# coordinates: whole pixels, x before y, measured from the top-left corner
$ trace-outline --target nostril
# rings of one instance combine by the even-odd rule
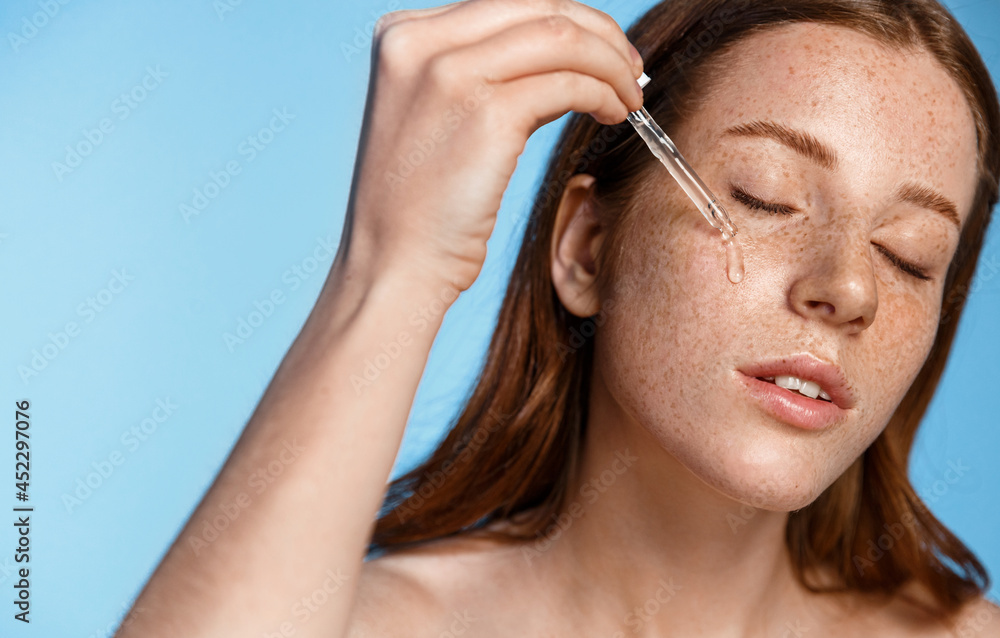
[[[858,317],[850,321],[849,324],[858,329],[863,329],[867,327],[868,321],[863,317]]]
[[[825,302],[815,301],[807,301],[806,304],[811,310],[818,310],[826,314],[831,315],[835,313],[835,309],[833,305],[829,303]]]
[[[840,325],[854,332],[865,328],[873,321],[878,302],[874,280],[846,271],[834,273],[808,273],[796,280],[788,291],[787,301],[792,310],[802,318],[817,320],[835,325]]]

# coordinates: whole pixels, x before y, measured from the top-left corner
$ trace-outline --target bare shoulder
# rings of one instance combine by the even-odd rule
[[[957,616],[950,636],[956,636],[960,638],[972,637],[981,638],[1000,638],[1000,605],[984,597],[967,603]]]
[[[457,636],[456,629],[464,629],[483,616],[485,606],[494,607],[503,606],[501,583],[508,581],[504,574],[512,550],[504,544],[484,539],[452,538],[432,542],[422,546],[395,551],[366,562],[362,570],[348,632],[350,638],[406,636],[416,638],[423,636],[439,636],[448,631]]]
[[[366,562],[362,568],[347,635],[351,638],[362,638],[370,636],[394,636],[403,634],[404,621],[420,626],[422,617],[431,617],[440,602],[434,591],[417,571],[411,561],[402,560],[394,556],[385,556]]]
[[[895,629],[899,630],[901,635],[920,635],[935,638],[1000,638],[1000,607],[983,596],[967,603],[946,623],[932,617],[908,604],[896,606],[896,612],[893,616]],[[931,593],[923,587],[913,587],[905,588],[911,599],[927,604],[932,605]]]
[[[1000,607],[986,598],[981,597],[967,603],[949,619],[945,620],[930,610],[937,609],[937,603],[931,591],[925,586],[912,580],[892,596],[888,598],[869,593],[852,595],[842,601],[845,605],[836,607],[839,622],[831,622],[830,627],[836,630],[830,635],[876,635],[886,637],[960,638],[1000,638]]]

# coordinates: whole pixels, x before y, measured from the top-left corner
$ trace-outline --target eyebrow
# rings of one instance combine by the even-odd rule
[[[952,222],[956,227],[961,228],[961,224],[956,205],[951,201],[928,187],[913,183],[909,183],[900,187],[896,194],[896,201],[907,202],[939,213]]]
[[[835,170],[838,164],[838,158],[835,151],[808,133],[775,122],[758,120],[733,126],[725,130],[724,135],[773,139],[828,170]],[[961,224],[956,205],[950,200],[928,187],[913,183],[906,183],[898,189],[895,196],[897,201],[910,203],[941,214],[960,229]]]
[[[770,138],[779,142],[828,170],[834,170],[837,166],[838,160],[836,152],[808,133],[790,128],[784,125],[769,121],[753,121],[728,128],[723,135]]]

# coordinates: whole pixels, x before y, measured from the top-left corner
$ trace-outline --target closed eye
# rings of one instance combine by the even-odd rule
[[[900,270],[920,280],[929,280],[932,278],[919,267],[906,261],[879,244],[873,244],[890,262]]]
[[[730,195],[736,200],[753,210],[765,211],[772,215],[791,215],[798,211],[794,207],[783,204],[764,201],[751,195],[741,188],[733,187]],[[920,280],[930,280],[931,278],[923,269],[903,259],[880,244],[874,244],[878,251],[886,257],[896,268],[905,273]]]
[[[758,210],[765,211],[773,215],[790,215],[797,212],[795,208],[784,204],[766,202],[758,198],[751,195],[744,190],[738,187],[733,187],[731,191],[731,195],[735,200],[740,202],[752,210]]]

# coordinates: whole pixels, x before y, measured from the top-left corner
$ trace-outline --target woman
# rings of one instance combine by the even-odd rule
[[[676,0],[656,6],[626,36],[606,15],[570,1],[471,2],[389,15],[379,23],[366,120],[341,248],[317,303],[217,480],[136,603],[119,635],[419,635],[959,635],[1000,636],[1000,609],[982,599],[989,579],[975,556],[921,505],[906,477],[906,460],[918,424],[941,374],[998,191],[1000,121],[995,90],[980,59],[955,21],[934,0],[753,2]],[[372,530],[414,392],[444,311],[480,272],[503,191],[530,132],[570,110],[579,112],[562,135],[531,216],[482,374],[454,429],[427,462],[392,485],[383,512]],[[622,120],[644,103],[719,197],[740,230],[747,277],[730,284],[720,240]],[[280,480],[251,502],[242,489],[254,467],[289,456]],[[239,512],[218,539],[204,543],[198,532],[221,512]],[[645,67],[653,78],[643,97],[635,81]]]

